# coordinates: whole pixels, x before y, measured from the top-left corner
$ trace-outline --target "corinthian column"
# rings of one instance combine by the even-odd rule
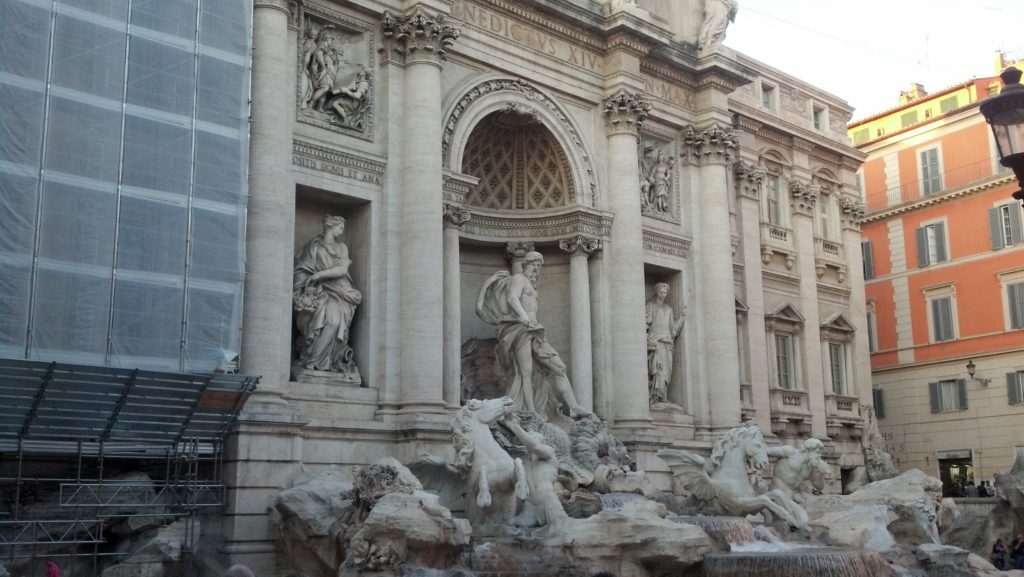
[[[459,232],[462,227],[470,218],[470,212],[453,204],[444,204],[444,219],[443,258],[444,326],[443,397],[448,410],[456,409],[460,406],[461,388],[461,310]]]
[[[737,138],[731,131],[714,126],[703,129],[688,128],[684,134],[687,161],[698,168],[699,181],[693,250],[698,283],[696,289],[697,309],[703,334],[701,356],[704,377],[702,381],[707,405],[701,413],[707,420],[703,423],[713,430],[734,427],[740,420],[740,385],[730,218],[728,199],[728,173],[732,154],[737,145]]]
[[[289,243],[282,243],[282,239],[293,239],[295,196],[290,172],[295,78],[291,67],[295,53],[289,50],[289,14],[285,0],[255,0],[253,13],[252,96],[251,111],[249,179],[247,219],[245,295],[243,313],[245,330],[242,335],[241,368],[244,373],[262,376],[256,400],[280,405],[282,388],[289,379],[291,345],[290,338],[293,256]]]
[[[444,412],[445,404],[443,393],[444,371],[438,360],[444,358],[443,319],[443,278],[442,187],[443,183],[441,150],[442,134],[441,69],[447,50],[458,35],[458,30],[446,24],[443,16],[430,14],[418,6],[403,18],[385,12],[382,31],[388,42],[388,56],[405,66],[404,81],[402,166],[392,168],[402,175],[402,190],[400,218],[403,241],[401,247],[400,381],[399,413],[410,416]]]
[[[647,359],[641,204],[639,181],[639,159],[637,147],[640,127],[652,106],[639,95],[622,90],[605,100],[604,107],[608,137],[608,162],[609,207],[615,214],[607,250],[610,256],[609,284],[612,297],[611,311],[614,399],[614,426],[618,428],[651,427],[646,363]]]
[[[593,411],[593,367],[590,293],[589,270],[588,262],[589,256],[601,249],[601,240],[580,236],[560,240],[559,247],[570,255],[570,308],[571,330],[571,360],[570,373],[573,390],[578,403],[588,410]]]

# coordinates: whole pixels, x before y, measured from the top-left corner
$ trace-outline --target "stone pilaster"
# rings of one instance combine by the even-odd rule
[[[874,404],[871,392],[872,382],[870,366],[870,350],[867,321],[867,306],[865,292],[865,280],[863,276],[863,257],[861,246],[862,240],[860,222],[866,212],[866,206],[856,198],[843,196],[840,204],[842,215],[843,241],[847,266],[849,271],[848,278],[850,293],[850,320],[855,329],[851,354],[852,361],[851,365],[853,390],[863,403]]]
[[[289,11],[285,0],[256,0],[253,11],[252,96],[250,133],[249,191],[247,209],[246,266],[241,365],[242,372],[262,376],[261,384],[248,409],[255,410],[267,403],[280,407],[285,403],[281,397],[283,387],[289,380],[291,353],[290,331],[292,299],[293,250],[290,244],[282,245],[281,240],[294,238],[295,187],[290,173],[294,108],[294,89],[293,58],[289,49]]]
[[[450,410],[456,409],[460,406],[461,396],[461,305],[460,280],[460,255],[459,238],[461,229],[470,219],[470,212],[452,204],[444,204],[443,262],[444,322],[443,396],[446,406]]]
[[[821,439],[827,437],[824,379],[824,370],[822,364],[822,345],[820,337],[820,318],[818,302],[814,225],[815,207],[820,191],[817,186],[799,181],[792,181],[790,185],[792,217],[792,224],[797,247],[797,269],[800,279],[799,293],[800,297],[799,309],[805,320],[802,335],[802,353],[804,373],[799,384],[808,392],[809,409],[812,415],[811,424],[811,436]]]
[[[608,272],[610,293],[615,299],[610,308],[613,345],[614,427],[619,428],[645,428],[651,426],[646,367],[646,337],[642,226],[638,147],[639,130],[651,107],[641,94],[621,90],[605,100],[604,108],[608,138],[608,168],[609,206],[615,216],[607,249],[610,259]]]
[[[578,403],[588,410],[594,410],[592,337],[590,287],[588,260],[590,256],[601,249],[603,243],[598,239],[580,236],[559,240],[559,247],[570,255],[570,309],[571,331],[571,359],[570,374],[574,392]]]
[[[697,169],[699,181],[694,237],[701,240],[693,244],[696,277],[700,279],[696,288],[697,309],[703,330],[703,346],[700,352],[703,375],[701,386],[705,388],[707,403],[704,425],[714,431],[730,428],[740,422],[740,381],[733,264],[728,185],[731,160],[737,146],[737,137],[729,130],[716,125],[703,128],[689,127],[684,133],[685,159]]]
[[[763,369],[769,366],[765,334],[765,311],[760,240],[761,236],[761,216],[760,203],[766,171],[762,168],[737,162],[735,169],[738,205],[743,243],[745,302],[747,306],[745,344],[749,366],[747,380],[750,387],[751,403],[755,411],[754,420],[765,434],[771,434],[770,396],[768,372]]]
[[[405,17],[385,12],[382,25],[389,60],[404,67],[404,128],[402,138],[402,166],[391,168],[403,176],[400,218],[403,241],[401,248],[401,293],[400,340],[401,344],[399,414],[409,418],[432,413],[444,413],[444,364],[436,361],[444,356],[444,308],[436,305],[444,301],[443,225],[438,217],[443,214],[442,197],[443,180],[441,151],[442,131],[441,69],[447,50],[460,32],[446,23],[443,15],[434,15],[417,6]]]

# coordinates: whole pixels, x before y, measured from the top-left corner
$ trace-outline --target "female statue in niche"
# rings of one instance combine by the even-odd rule
[[[349,328],[357,307],[361,303],[362,295],[354,286],[349,271],[351,263],[347,246],[342,240],[346,220],[340,216],[324,215],[323,220],[323,232],[307,243],[296,256],[293,283],[293,298],[296,324],[299,335],[297,346],[299,355],[298,364],[302,369],[335,372],[353,380],[359,380],[358,369],[353,359],[353,352],[349,344]]]

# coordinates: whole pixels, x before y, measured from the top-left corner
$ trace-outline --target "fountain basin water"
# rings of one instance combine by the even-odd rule
[[[674,522],[695,525],[703,529],[712,539],[726,543],[730,545],[744,543],[749,543],[755,541],[755,531],[753,526],[747,519],[739,517],[721,516],[686,515],[671,515],[667,518]]]
[[[892,575],[891,571],[885,560],[875,551],[809,547],[799,548],[788,548],[784,551],[743,551],[720,554],[709,554],[704,557],[703,568],[703,577],[790,577],[803,576],[826,577],[878,577]]]

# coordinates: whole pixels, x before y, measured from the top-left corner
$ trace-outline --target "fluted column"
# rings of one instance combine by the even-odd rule
[[[729,207],[728,171],[738,138],[729,130],[713,125],[702,129],[691,127],[684,132],[687,161],[696,166],[699,176],[694,248],[696,272],[699,287],[696,295],[703,333],[702,362],[708,405],[705,412],[712,430],[725,429],[736,425],[740,420],[740,386],[735,305],[735,292]]]
[[[291,69],[295,54],[288,50],[289,14],[285,0],[256,0],[253,10],[253,32],[249,180],[247,214],[245,296],[244,300],[241,371],[263,377],[254,401],[283,405],[282,388],[289,380],[291,345],[291,321],[293,256],[291,244],[281,242],[294,236],[295,191],[290,172],[295,79]]]
[[[593,372],[590,285],[588,260],[590,256],[601,249],[601,240],[580,236],[560,240],[559,245],[561,249],[569,254],[570,270],[571,361],[570,374],[574,394],[579,404],[590,411],[594,410]]]
[[[444,215],[443,262],[444,321],[443,398],[448,409],[456,409],[460,406],[461,396],[461,305],[460,280],[460,250],[459,243],[460,229],[470,218],[470,212],[453,204],[444,204]]]
[[[613,344],[614,427],[651,427],[646,363],[647,359],[641,204],[639,184],[639,159],[637,147],[640,127],[652,106],[639,94],[622,90],[605,100],[604,108],[608,138],[608,166],[609,206],[614,215],[608,250],[611,256],[609,275],[610,292],[614,299],[610,309]]]
[[[402,192],[400,217],[403,239],[401,247],[401,291],[400,340],[401,344],[399,414],[412,416],[444,412],[444,364],[437,361],[444,358],[444,311],[438,304],[444,300],[443,264],[442,189],[443,182],[441,148],[442,136],[442,118],[441,71],[446,52],[460,31],[446,24],[443,16],[430,14],[418,6],[405,17],[385,13],[382,29],[388,45],[388,57],[405,65],[404,81],[402,167],[392,167],[402,175]]]

